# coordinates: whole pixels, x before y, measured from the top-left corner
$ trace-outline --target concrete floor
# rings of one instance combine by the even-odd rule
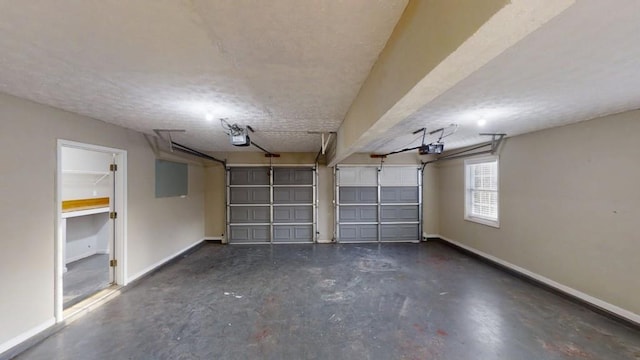
[[[63,307],[67,308],[77,303],[110,285],[109,278],[109,255],[105,254],[96,254],[67,264],[67,271],[63,276]]]
[[[640,359],[640,332],[616,322],[438,243],[431,242],[426,244],[231,246],[208,244],[142,281],[125,293],[24,353],[18,359],[545,359]]]

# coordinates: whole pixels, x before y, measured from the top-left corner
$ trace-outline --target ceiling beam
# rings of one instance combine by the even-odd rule
[[[329,155],[329,166],[334,166],[372,141],[378,138],[388,130],[433,100],[572,5],[576,0],[429,0],[410,0],[401,18],[346,115],[339,129],[335,146]]]

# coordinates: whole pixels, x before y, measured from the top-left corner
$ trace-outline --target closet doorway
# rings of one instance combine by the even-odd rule
[[[62,311],[113,285],[123,284],[123,272],[120,265],[124,263],[123,254],[124,183],[124,165],[126,154],[123,150],[107,148],[67,141],[59,140],[58,144],[57,183],[57,211],[58,225],[56,241],[56,318],[62,322]]]

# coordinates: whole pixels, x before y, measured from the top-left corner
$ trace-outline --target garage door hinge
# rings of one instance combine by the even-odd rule
[[[113,259],[109,262],[110,267],[116,267],[117,265],[117,260]]]
[[[117,212],[110,212],[109,214],[109,218],[112,219],[117,219]]]
[[[110,164],[109,170],[113,172],[117,171],[117,164]]]

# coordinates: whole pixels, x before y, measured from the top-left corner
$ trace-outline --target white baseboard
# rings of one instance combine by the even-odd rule
[[[584,301],[604,310],[635,323],[640,325],[640,315],[612,304],[562,284],[538,274],[481,251],[458,242],[439,235],[432,236],[437,237],[456,246],[464,249],[473,253],[524,275],[562,292]]]
[[[101,249],[99,250],[94,250],[72,257],[65,260],[65,265],[85,258],[91,256],[98,254],[104,254],[108,255],[110,250],[106,249]]]
[[[56,318],[52,318],[45,322],[15,337],[4,343],[0,344],[0,355],[5,352],[17,346],[42,332],[56,324]],[[146,268],[133,276],[129,277],[128,282],[129,283],[139,278],[190,249],[202,243],[206,238],[203,238],[170,256],[169,256]],[[75,257],[77,261],[78,260],[96,253],[95,251],[87,255],[79,256],[74,257],[66,262],[72,262]]]
[[[167,262],[173,259],[181,254],[186,251],[196,246],[205,241],[205,237],[196,242],[159,261],[147,267],[141,271],[132,276],[128,277],[127,284],[131,283],[133,281],[141,277]]]
[[[317,240],[317,243],[321,243],[324,244],[328,243],[332,243],[333,241],[329,239],[325,239],[327,240]]]
[[[0,354],[1,354],[9,350],[25,341],[47,329],[55,324],[56,322],[55,318],[51,318],[45,322],[15,337],[4,343],[0,344]]]
[[[96,252],[95,250],[92,250],[88,251],[79,255],[77,255],[73,257],[71,257],[65,260],[65,265],[85,258],[96,254]]]

